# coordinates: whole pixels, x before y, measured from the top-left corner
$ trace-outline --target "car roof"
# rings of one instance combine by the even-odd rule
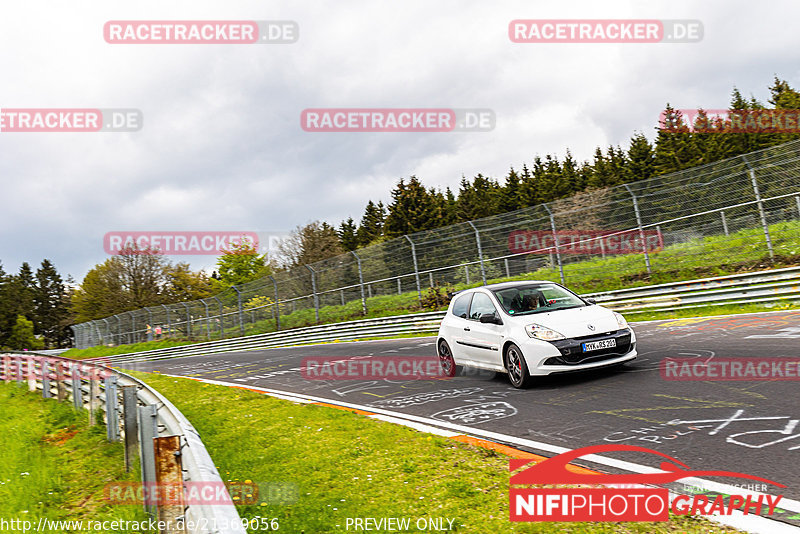
[[[516,281],[504,282],[486,285],[468,289],[460,292],[459,293],[471,290],[480,289],[482,288],[492,290],[505,289],[517,287],[522,287],[534,284],[547,283],[545,284],[557,283],[547,280],[523,280],[521,281]]]

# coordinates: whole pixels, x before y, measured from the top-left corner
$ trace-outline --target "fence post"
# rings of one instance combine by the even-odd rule
[[[204,305],[206,316],[205,318],[206,320],[207,339],[209,340],[211,339],[211,335],[210,331],[211,329],[210,325],[209,308],[207,303],[205,299],[201,299],[201,301]]]
[[[154,439],[157,435],[156,419],[157,415],[157,407],[154,403],[146,406],[140,406],[138,410],[139,422],[139,440],[141,447],[140,457],[142,480],[145,488],[154,489],[156,481],[155,459],[154,452]],[[145,498],[144,503],[145,512],[151,515],[155,516],[155,504],[152,498]],[[147,496],[153,496],[157,492],[149,491]]]
[[[184,302],[182,303],[186,311],[186,330],[188,339],[191,341],[191,317],[189,308],[188,303]]]
[[[241,335],[244,335],[243,316],[241,293],[239,289],[236,285],[232,285],[232,289],[236,290],[237,296],[238,316],[240,328]]]
[[[647,248],[647,244],[644,232],[637,198],[628,184],[623,184],[623,185],[632,197],[633,205],[636,219],[645,259],[646,267],[648,275],[652,275],[651,265],[649,255]]]
[[[483,285],[487,284],[483,258],[481,242],[479,232],[475,225],[474,225],[472,221],[467,221],[468,223],[473,229],[475,233],[477,247],[478,257],[479,258],[481,274]]]
[[[82,383],[79,364],[71,364],[71,381],[73,401],[73,405],[76,410],[80,410],[83,408],[82,387]]]
[[[729,231],[727,223],[726,216],[724,210],[720,211],[721,219],[724,232],[725,236],[729,236]]]
[[[464,265],[465,273],[465,280],[467,285],[470,285],[470,278],[469,271],[469,267],[468,265]]]
[[[130,472],[136,452],[136,448],[138,444],[138,427],[137,408],[138,404],[137,397],[137,386],[133,385],[122,386],[123,398],[124,436],[125,446],[125,460],[126,472]]]
[[[416,252],[415,244],[407,234],[403,236],[407,239],[411,246],[414,270],[418,295],[418,301],[421,307],[422,302],[421,291],[421,287],[418,266],[418,262]]]
[[[99,406],[98,403],[98,376],[97,369],[93,367],[89,367],[89,413],[90,425],[96,425],[95,414]]]
[[[213,298],[217,301],[219,308],[219,320],[220,338],[223,339],[225,338],[224,331],[224,320],[223,305],[218,297],[214,296]]]
[[[163,522],[168,526],[162,533],[185,532],[178,519],[184,515],[184,502],[181,451],[181,439],[179,435],[158,437],[153,439],[155,473],[156,481],[159,488],[171,488],[169,502],[159,504],[157,508],[159,522]]]
[[[401,277],[398,276],[397,281],[398,295],[401,295],[402,291],[401,281]]]
[[[111,333],[107,318],[102,319],[102,320],[105,324],[105,329],[108,336],[109,337],[111,337]],[[106,342],[105,336],[100,336],[105,346]]]
[[[556,258],[559,270],[561,283],[565,286],[565,279],[560,251],[560,246],[555,223],[554,216],[552,212],[547,203],[542,204],[548,213],[551,225],[551,230],[554,241]]]
[[[319,314],[319,301],[317,292],[316,279],[316,273],[314,269],[309,265],[304,266],[309,270],[311,274],[312,288],[316,322],[319,323],[320,319]]]
[[[800,196],[795,196],[795,198],[797,206],[798,211],[798,215],[800,218]]]
[[[763,229],[768,250],[771,261],[774,261],[774,252],[768,225],[761,197],[755,172],[751,167],[749,172],[756,200]],[[750,167],[749,162],[747,167]]]
[[[274,277],[270,275],[268,278],[272,281],[274,289],[275,296],[275,300],[274,307],[276,315],[276,329],[279,330],[281,329],[280,318],[280,312],[279,303],[278,290],[277,283]]]
[[[356,264],[358,265],[358,284],[361,288],[361,311],[364,312],[364,315],[367,315],[367,300],[364,296],[364,273],[361,269],[361,259],[354,249],[350,251],[356,260]]]
[[[116,345],[120,345],[124,343],[122,343],[121,322],[121,317],[117,314],[116,313],[113,317],[117,319],[118,323],[117,326],[117,330]]]
[[[104,378],[105,387],[106,409],[106,417],[107,437],[108,441],[114,442],[119,441],[119,422],[118,417],[117,376],[110,374]]]
[[[509,263],[508,258],[504,258],[504,263],[506,272],[506,276],[509,277],[511,276],[510,273]]]
[[[131,332],[127,339],[129,339],[128,343],[134,343],[137,341],[136,337],[135,316],[133,311],[129,312],[131,319]]]
[[[147,323],[150,327],[150,332],[146,334],[147,338],[145,339],[148,341],[152,341],[154,338],[154,330],[155,326],[152,319],[152,310],[148,307],[145,308],[148,314],[148,323]]]

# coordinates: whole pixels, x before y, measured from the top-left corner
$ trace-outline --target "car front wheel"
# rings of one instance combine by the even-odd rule
[[[531,380],[525,360],[520,349],[515,344],[511,344],[506,348],[505,359],[505,366],[507,370],[511,384],[516,388],[525,388],[530,384]]]

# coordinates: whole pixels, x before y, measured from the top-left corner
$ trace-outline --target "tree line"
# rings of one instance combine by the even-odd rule
[[[653,144],[641,133],[634,133],[625,149],[619,146],[597,147],[591,161],[577,161],[568,150],[562,158],[555,155],[535,156],[530,165],[523,163],[518,169],[512,166],[502,179],[477,174],[471,180],[463,176],[457,191],[427,187],[415,176],[400,180],[391,192],[389,205],[369,200],[359,223],[351,217],[339,224],[336,230],[341,249],[348,251],[404,235],[507,212],[571,196],[577,193],[638,181],[725,159],[786,142],[800,137],[797,133],[773,132],[733,132],[729,121],[713,121],[713,128],[691,129],[680,112],[667,104]],[[728,110],[800,109],[800,93],[783,80],[776,77],[769,89],[770,95],[767,106],[753,97],[745,99],[737,88],[733,88]],[[695,124],[706,124],[705,111],[699,110]]]

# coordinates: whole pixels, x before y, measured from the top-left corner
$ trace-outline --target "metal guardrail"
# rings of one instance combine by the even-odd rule
[[[613,310],[633,314],[729,304],[763,303],[781,300],[800,300],[800,266],[775,270],[763,271],[632,288],[584,295]],[[115,365],[204,354],[250,350],[335,341],[348,341],[406,334],[436,333],[444,312],[423,313],[353,321],[303,328],[169,348],[118,355],[104,358]]]
[[[130,470],[136,458],[140,461],[144,494],[151,488],[170,487],[171,495],[168,503],[144,502],[145,510],[160,521],[169,522],[169,528],[161,532],[184,532],[192,534],[242,534],[246,532],[234,504],[207,503],[203,499],[184,501],[181,484],[169,486],[172,480],[208,485],[217,492],[224,484],[197,431],[179,410],[159,393],[140,380],[96,362],[82,361],[35,353],[0,353],[0,378],[6,382],[26,383],[30,391],[41,391],[43,397],[72,402],[75,409],[88,409],[90,423],[95,425],[97,414],[103,411],[108,441],[124,440],[126,469]]]
[[[594,298],[598,303],[620,312],[631,314],[733,304],[765,303],[783,300],[800,300],[800,267],[788,268],[700,279],[590,294],[583,296]]]

